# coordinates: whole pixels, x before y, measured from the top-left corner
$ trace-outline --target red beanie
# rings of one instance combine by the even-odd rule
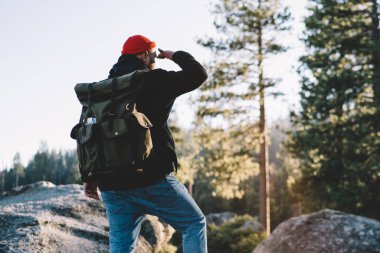
[[[152,41],[145,37],[141,35],[136,35],[128,38],[124,44],[123,47],[121,54],[136,54],[151,50],[152,49],[156,46],[155,42]]]

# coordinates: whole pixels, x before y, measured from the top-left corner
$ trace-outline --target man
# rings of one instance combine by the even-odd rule
[[[98,186],[105,205],[110,228],[110,252],[134,252],[143,219],[145,214],[149,214],[157,216],[169,224],[175,229],[182,232],[183,238],[183,252],[188,253],[200,253],[207,252],[206,223],[204,215],[189,194],[183,184],[180,183],[172,173],[178,166],[174,142],[167,123],[168,118],[175,99],[182,94],[189,92],[199,87],[208,78],[205,69],[188,53],[181,51],[173,52],[159,49],[159,56],[155,52],[156,43],[143,36],[137,35],[128,38],[123,47],[122,54],[110,71],[109,78],[125,75],[136,70],[148,70],[144,75],[143,87],[137,98],[136,107],[138,111],[144,113],[152,123],[151,133],[153,145],[153,155],[145,162],[142,172],[132,174],[120,173],[101,177],[95,182],[84,183],[84,189],[86,196],[99,200],[97,189]],[[182,71],[166,71],[162,69],[154,69],[155,57],[162,59],[168,59],[173,61],[181,67]]]

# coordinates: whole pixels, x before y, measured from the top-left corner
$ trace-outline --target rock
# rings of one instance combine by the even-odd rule
[[[244,223],[239,229],[244,230],[248,229],[252,231],[253,232],[259,233],[264,231],[263,227],[258,221],[254,220],[250,220],[245,222]]]
[[[158,251],[162,249],[162,247],[168,243],[174,233],[175,230],[170,226],[163,222],[158,218],[154,216],[148,215],[147,215],[145,220],[142,225],[141,232],[142,237],[150,244],[155,251]],[[152,252],[154,251],[150,251],[148,252]],[[136,251],[139,252],[141,251]]]
[[[56,186],[49,182],[38,182],[38,183],[16,188],[4,194],[0,198],[0,252],[47,252],[51,253],[58,252],[109,252],[108,243],[108,224],[104,207],[101,201],[93,200],[84,196],[82,186],[73,184]],[[160,222],[156,217],[147,215],[142,227],[136,252],[147,253],[155,252],[162,248],[170,239],[174,231],[169,225]]]
[[[209,225],[213,224],[217,226],[219,226],[226,222],[227,222],[233,219],[233,218],[237,215],[231,212],[223,212],[221,213],[211,213],[207,215],[206,214],[206,219],[207,225]]]
[[[260,243],[252,253],[380,253],[380,222],[375,220],[370,219],[363,217],[327,209],[324,209],[318,212],[293,218],[280,224],[273,232],[271,236],[266,240]]]

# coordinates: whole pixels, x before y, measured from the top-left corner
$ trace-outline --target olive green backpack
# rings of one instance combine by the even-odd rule
[[[142,71],[135,71],[135,72],[122,76],[93,83],[80,83],[75,86],[75,91],[78,98],[83,107],[79,123],[75,125],[71,132],[71,137],[77,141],[77,151],[79,163],[79,167],[83,181],[87,181],[105,174],[117,172],[126,172],[139,173],[143,172],[143,162],[150,157],[153,146],[150,133],[151,123],[147,117],[136,110],[136,97],[138,93],[142,88],[143,80]]]

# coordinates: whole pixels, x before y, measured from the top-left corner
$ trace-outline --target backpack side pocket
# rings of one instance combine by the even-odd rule
[[[99,124],[84,125],[82,124],[77,130],[77,149],[79,164],[79,169],[83,180],[93,177],[97,172],[101,171],[104,165],[102,152],[101,148],[101,144],[98,137],[99,128]]]
[[[138,112],[134,112],[131,116],[131,124],[134,129],[134,142],[133,149],[134,157],[137,162],[141,162],[147,159],[151,153],[153,146],[150,129],[153,125],[146,116],[142,113]]]

